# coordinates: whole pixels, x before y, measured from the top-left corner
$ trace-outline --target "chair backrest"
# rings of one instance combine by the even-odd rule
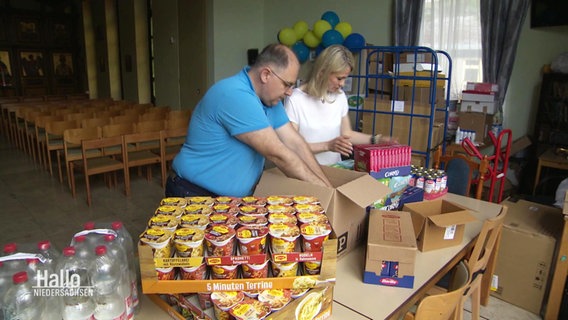
[[[80,147],[82,141],[85,140],[96,139],[102,137],[101,128],[99,127],[92,127],[88,128],[82,128],[68,129],[64,131],[63,135],[64,143],[66,147],[64,148],[73,147]]]
[[[180,117],[178,118],[171,118],[167,119],[165,125],[167,130],[180,128],[187,129],[187,128],[189,124],[189,118]]]
[[[409,320],[413,319],[418,320],[444,320],[453,319],[458,312],[457,309],[461,307],[461,300],[468,283],[470,282],[471,274],[467,265],[463,263],[459,263],[456,267],[455,281],[454,282],[455,287],[444,293],[428,296],[421,300],[414,314],[408,312],[404,318],[404,320]]]
[[[102,128],[102,136],[104,137],[108,137],[121,136],[127,134],[133,133],[134,131],[133,124],[131,123],[122,123],[118,124],[110,124],[104,125],[100,128]]]
[[[153,131],[158,132],[165,129],[165,120],[155,120],[151,121],[138,121],[138,122],[134,124],[134,132],[137,133],[147,132],[151,132]]]
[[[110,124],[110,117],[101,117],[99,118],[94,118],[82,119],[81,122],[81,127],[85,128],[88,127],[101,127],[105,125]]]
[[[481,199],[483,191],[483,183],[486,178],[489,167],[489,163],[486,156],[477,162],[475,160],[462,153],[458,153],[442,155],[442,149],[438,148],[434,154],[434,169],[444,169],[447,176],[447,182],[448,192],[449,192],[470,197],[471,193],[471,186],[473,183],[476,187],[474,195],[476,199]]]
[[[122,115],[111,117],[111,124],[129,123],[132,124],[137,122],[138,120],[139,115],[138,114],[135,114],[131,115]]]
[[[139,117],[139,121],[144,121],[161,120],[165,120],[167,116],[167,114],[168,113],[155,111],[156,112],[146,112],[140,115]]]
[[[190,119],[192,114],[192,110],[190,109],[184,109],[180,110],[171,110],[168,114],[167,120],[182,118],[189,120]]]
[[[59,121],[50,121],[46,122],[45,128],[46,132],[46,135],[57,135],[62,136],[64,131],[67,129],[79,128],[78,127],[77,121],[73,120],[63,120]],[[46,137],[49,138],[49,136]]]

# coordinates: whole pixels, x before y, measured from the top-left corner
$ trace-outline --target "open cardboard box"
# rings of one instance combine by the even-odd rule
[[[462,242],[466,223],[472,222],[477,220],[467,209],[449,201],[441,199],[428,201],[411,203],[405,204],[402,209],[411,213],[415,233],[419,250],[423,252],[458,245]]]
[[[369,219],[369,232],[367,246],[365,270],[362,282],[390,286],[412,288],[414,283],[414,272],[417,247],[415,234],[410,213],[402,211],[384,211],[376,209],[371,209]],[[396,269],[390,265],[385,264],[395,262],[397,265]]]
[[[317,197],[322,205],[337,236],[337,256],[341,257],[354,248],[366,238],[367,230],[367,207],[391,193],[389,188],[372,177],[367,173],[331,167],[323,166],[322,169],[332,184],[333,188],[315,185],[296,179],[286,177],[280,170],[276,168],[265,170],[258,184],[254,196],[285,195],[295,194],[300,195],[304,194]]]

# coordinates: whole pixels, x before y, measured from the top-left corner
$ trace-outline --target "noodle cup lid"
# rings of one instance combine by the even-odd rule
[[[324,214],[319,212],[299,212],[296,216],[298,220],[302,223],[319,222],[327,222],[329,221],[328,217]]]
[[[158,214],[153,216],[149,219],[148,226],[150,228],[165,228],[172,231],[178,226],[178,219],[175,217],[177,216],[161,214]]]
[[[296,212],[296,211],[295,207],[291,206],[287,206],[278,204],[276,205],[269,205],[266,207],[269,213],[284,212],[295,214]]]
[[[206,230],[205,237],[208,240],[213,241],[224,241],[231,238],[235,236],[236,232],[235,232],[234,228],[231,227],[226,225],[220,225],[215,225],[211,226]],[[217,239],[222,238],[222,240]]]
[[[272,196],[268,196],[267,199],[267,203],[271,205],[291,205],[294,203],[291,197],[281,196],[274,195]]]
[[[251,196],[246,196],[241,199],[242,203],[242,204],[247,205],[264,206],[267,203],[266,198]]]
[[[162,205],[157,208],[155,212],[155,215],[161,214],[166,215],[171,215],[176,217],[180,217],[183,213],[183,208],[177,206],[169,205]]]
[[[180,221],[180,225],[183,227],[189,227],[194,226],[201,227],[206,226],[208,225],[210,221],[208,216],[201,214],[186,214],[181,216]]]
[[[325,236],[331,233],[332,229],[331,227],[332,226],[327,223],[305,223],[300,226],[300,231],[302,235],[307,236]]]
[[[140,241],[149,245],[156,249],[163,248],[168,244],[172,237],[172,232],[166,229],[149,228],[144,231],[140,237]]]
[[[298,262],[275,262],[271,260],[272,265],[277,268],[281,270],[285,270],[286,271],[294,269],[292,268],[297,268],[298,264]]]
[[[297,204],[294,206],[298,213],[299,212],[318,212],[323,213],[324,211],[323,207],[321,205],[317,204]]]
[[[219,308],[225,311],[239,302],[243,300],[244,294],[240,291],[224,291],[220,292],[216,291],[211,293],[211,299],[214,304]]]
[[[224,213],[237,214],[238,212],[237,206],[221,203],[222,204],[214,204],[212,207],[213,211],[217,213]]]
[[[291,289],[291,297],[294,299],[296,299],[302,296],[310,290],[309,288],[293,288],[295,289]]]
[[[160,205],[170,205],[175,206],[184,207],[187,205],[187,201],[185,198],[181,197],[165,197],[167,198],[163,198],[160,202]]]
[[[264,290],[259,293],[258,299],[259,301],[268,303],[272,307],[272,311],[279,310],[288,304],[291,300],[291,293],[289,289],[270,289],[268,290]]]
[[[215,202],[213,198],[208,196],[195,196],[191,197],[186,197],[185,199],[187,200],[188,204],[200,204],[213,205]]]
[[[238,239],[249,239],[260,238],[264,237],[268,234],[269,228],[264,226],[242,226],[236,230],[236,235]]]
[[[276,212],[269,214],[268,219],[269,222],[274,224],[277,223],[283,223],[296,224],[297,220],[296,216],[292,213],[286,212]]]
[[[233,306],[228,312],[237,320],[245,320],[256,319],[261,320],[265,318],[271,311],[271,307],[268,303],[262,302],[252,298],[245,297],[242,301]]]
[[[226,213],[214,213],[209,216],[210,222],[212,224],[217,224],[236,225],[238,222],[238,218],[230,214]]]
[[[174,231],[174,241],[191,242],[199,242],[203,240],[204,238],[204,231],[197,228],[193,228],[185,227],[184,228],[180,228]]]
[[[266,217],[262,216],[258,216],[240,215],[239,217],[238,215],[239,223],[240,224],[244,226],[264,226],[268,224],[268,220]]]
[[[257,298],[261,290],[247,290],[243,291],[244,295],[251,298]]]
[[[258,264],[246,263],[242,265],[244,269],[245,268],[249,268],[255,270],[261,270],[268,266],[268,262],[271,260],[266,260],[262,263]]]
[[[241,200],[240,198],[235,197],[223,196],[219,196],[214,199],[216,204],[226,204],[234,206],[240,205],[242,201]]]
[[[315,197],[311,196],[295,196],[291,199],[297,204],[319,204],[319,200]]]
[[[269,227],[269,232],[271,236],[278,238],[293,238],[299,236],[300,233],[297,225],[290,224],[284,223],[279,223],[275,224],[270,224]]]
[[[208,205],[204,204],[188,204],[184,209],[184,213],[187,214],[198,214],[209,215],[213,213],[213,209]]]

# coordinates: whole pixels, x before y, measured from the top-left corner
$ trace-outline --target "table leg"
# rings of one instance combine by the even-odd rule
[[[541,161],[539,158],[537,169],[535,180],[533,187],[533,191],[532,194],[535,195],[537,186],[539,182],[540,178],[541,170]]]
[[[552,272],[552,277],[549,295],[544,320],[553,320],[558,319],[560,309],[568,270],[568,218],[564,218],[564,225],[562,235],[560,239],[555,266]]]

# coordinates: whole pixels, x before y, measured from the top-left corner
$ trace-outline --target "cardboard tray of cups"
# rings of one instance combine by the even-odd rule
[[[139,241],[138,248],[142,288],[143,294],[167,294],[221,291],[239,291],[256,290],[324,287],[334,285],[335,281],[337,254],[337,239],[335,233],[331,232],[328,240],[324,242],[322,252],[299,252],[272,254],[272,260],[280,262],[292,262],[321,261],[321,265],[319,275],[303,275],[291,277],[276,277],[262,278],[187,280],[161,280],[156,268],[179,267],[189,267],[201,265],[205,258],[207,264],[211,265],[218,264],[231,264],[254,263],[260,259],[266,259],[264,255],[210,257],[194,257],[182,258],[178,257],[166,258],[154,258],[152,247]]]

